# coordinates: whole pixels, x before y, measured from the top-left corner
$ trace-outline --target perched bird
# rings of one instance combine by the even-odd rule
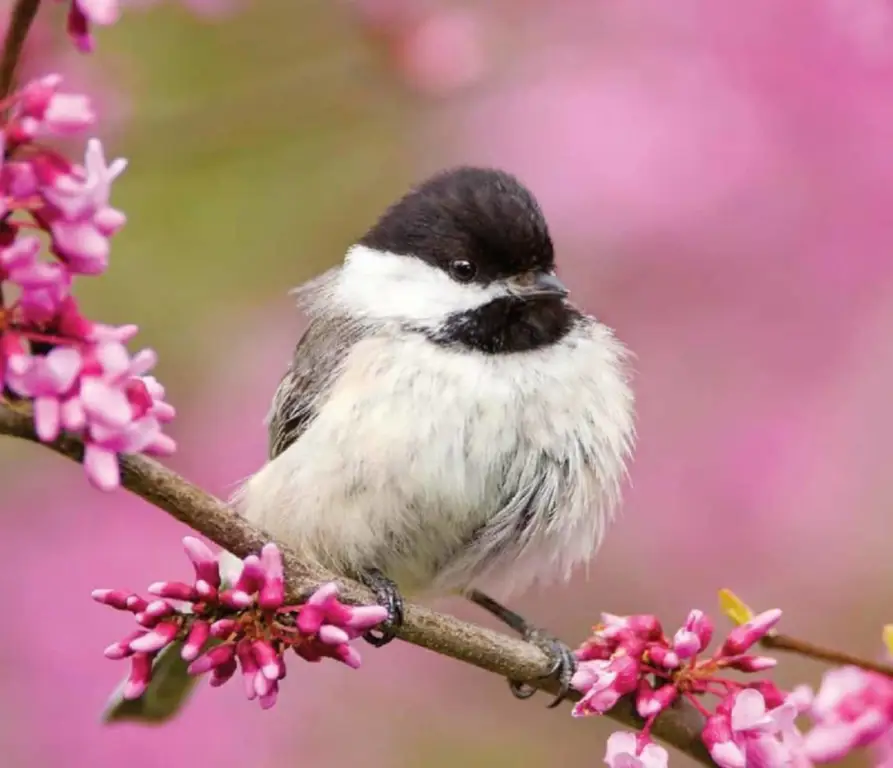
[[[513,175],[494,169],[461,167],[433,175],[391,206],[347,253],[342,264],[295,291],[310,319],[268,413],[269,460],[242,488],[235,502],[240,513],[306,557],[372,586],[391,612],[390,625],[369,642],[387,643],[401,619],[400,593],[461,593],[507,620],[510,613],[480,590],[484,587],[524,588],[533,581],[569,576],[573,567],[593,557],[616,508],[634,435],[633,398],[628,382],[627,351],[610,329],[568,302],[568,291],[556,275],[552,241],[542,211],[530,192]],[[518,628],[553,655],[564,693],[574,666],[568,650],[524,625]]]
[[[435,174],[402,197],[348,250],[342,264],[295,291],[310,320],[273,399],[268,417],[269,458],[232,500],[240,514],[307,558],[369,585],[389,609],[389,620],[379,633],[366,635],[375,646],[389,642],[402,620],[402,594],[463,594],[510,625],[550,654],[563,699],[576,664],[570,649],[529,625],[482,590],[523,588],[538,580],[569,576],[574,566],[592,559],[615,512],[634,436],[633,396],[629,386],[626,349],[609,328],[568,302],[568,291],[556,275],[553,245],[542,211],[530,192],[513,175],[494,169],[462,167]],[[163,719],[182,703],[188,683],[184,665],[172,649],[152,678],[158,696],[116,704],[107,719]],[[513,681],[514,694],[526,698],[534,689]]]

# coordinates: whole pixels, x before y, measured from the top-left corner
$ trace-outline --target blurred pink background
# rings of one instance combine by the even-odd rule
[[[182,449],[171,465],[222,496],[264,459],[263,414],[302,325],[286,290],[336,261],[388,201],[431,170],[459,162],[496,164],[519,175],[538,195],[552,227],[561,269],[579,303],[614,327],[635,352],[640,441],[622,517],[588,577],[517,601],[524,613],[572,642],[583,639],[600,612],[655,612],[672,626],[693,606],[715,611],[717,589],[730,586],[756,608],[785,607],[785,630],[870,656],[880,652],[880,625],[892,620],[893,434],[893,4],[885,0],[756,0],[734,4],[692,0],[518,0],[459,4],[402,0],[130,3],[118,27],[100,30],[97,56],[71,62],[56,38],[60,8],[42,9],[47,32],[29,51],[29,69],[40,73],[61,67],[98,97],[112,147],[132,160],[116,201],[131,221],[116,241],[111,274],[82,291],[85,309],[107,322],[139,322],[142,343],[160,350],[159,372],[181,414],[173,431]],[[103,659],[101,650],[129,627],[121,617],[90,602],[92,587],[143,587],[155,579],[186,577],[178,524],[125,492],[105,496],[89,488],[76,468],[39,448],[3,442],[0,571],[8,596],[0,640],[0,755],[13,767],[292,766],[531,766],[601,764],[609,723],[571,720],[567,709],[547,713],[542,699],[514,702],[503,681],[404,644],[364,652],[360,673],[331,665],[293,669],[277,708],[264,714],[237,687],[199,691],[179,721],[161,728],[99,725],[99,713],[126,666]],[[821,666],[785,659],[779,683],[818,682]],[[445,602],[443,609],[485,622],[471,606]]]

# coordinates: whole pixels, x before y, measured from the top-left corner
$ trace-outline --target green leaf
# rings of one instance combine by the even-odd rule
[[[157,656],[153,665],[152,679],[146,691],[138,700],[126,700],[121,696],[124,685],[124,680],[112,695],[102,715],[103,723],[126,722],[140,722],[146,724],[161,724],[175,717],[183,708],[199,679],[187,673],[188,663],[180,657],[183,641],[176,641],[162,650]],[[213,640],[208,647],[219,643]]]

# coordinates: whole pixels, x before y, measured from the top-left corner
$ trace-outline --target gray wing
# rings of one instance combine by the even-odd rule
[[[362,327],[346,318],[328,316],[314,319],[310,324],[296,346],[291,364],[276,391],[268,418],[268,450],[270,460],[280,454],[299,438],[311,423],[324,403],[341,366],[354,344],[368,333]]]

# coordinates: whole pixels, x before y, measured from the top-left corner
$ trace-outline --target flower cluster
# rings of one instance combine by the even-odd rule
[[[167,456],[175,450],[174,441],[161,430],[175,415],[174,409],[164,401],[164,389],[154,378],[145,376],[155,363],[155,354],[148,349],[131,356],[124,344],[136,334],[136,326],[109,327],[85,318],[71,291],[74,276],[103,274],[108,264],[109,239],[125,224],[125,215],[109,205],[110,186],[127,165],[122,159],[107,163],[99,140],[89,140],[83,165],[69,162],[64,156],[41,143],[46,138],[67,136],[90,126],[94,117],[87,97],[60,91],[61,77],[53,74],[28,83],[7,101],[8,117],[0,132],[6,158],[0,170],[2,218],[0,222],[0,386],[15,397],[34,400],[35,430],[42,441],[53,441],[63,429],[83,437],[86,447],[84,463],[88,478],[103,490],[119,485],[117,454],[142,452]],[[45,249],[52,258],[41,257]]]
[[[181,657],[190,663],[188,673],[195,675],[210,673],[211,686],[223,685],[240,669],[248,698],[258,700],[262,708],[270,708],[276,701],[280,681],[286,674],[285,653],[290,649],[307,661],[317,662],[324,658],[334,659],[356,669],[361,663],[360,655],[349,642],[385,620],[388,612],[382,606],[348,606],[339,601],[336,583],[322,585],[301,605],[285,604],[282,558],[274,543],[265,545],[259,557],[251,554],[242,561],[240,573],[230,588],[223,584],[218,561],[209,548],[199,540],[188,536],[182,540],[195,571],[193,584],[166,581],[152,584],[147,591],[158,599],[150,600],[127,591],[102,589],[92,592],[96,601],[133,614],[139,628],[104,650],[109,659],[131,659],[131,672],[122,694],[128,699],[138,699],[146,690],[151,680],[153,660],[160,651],[176,642],[182,642]]]
[[[634,695],[636,710],[646,723],[641,733],[616,732],[608,741],[606,763],[613,768],[667,768],[668,752],[650,740],[650,732],[656,717],[679,698],[686,699],[706,717],[701,737],[713,760],[722,768],[744,768],[755,764],[767,768],[802,768],[837,761],[855,749],[879,742],[893,733],[893,678],[854,667],[840,667],[826,673],[818,693],[803,685],[787,693],[765,678],[742,683],[725,677],[725,672],[758,673],[774,668],[776,659],[750,653],[751,648],[775,628],[782,611],[770,610],[754,616],[748,611],[737,610],[737,625],[712,654],[704,655],[713,637],[713,623],[703,611],[692,610],[681,628],[670,639],[654,615],[617,616],[605,613],[591,638],[576,652],[580,664],[571,684],[584,695],[572,711],[575,716],[606,713],[625,695]],[[803,734],[794,722],[800,716],[807,716],[812,726]],[[704,702],[709,696],[715,700],[711,711]]]
[[[808,713],[813,725],[804,738],[804,751],[814,763],[836,762],[855,749],[873,744],[886,736],[888,740],[893,733],[893,678],[849,666],[832,669],[824,675],[820,689],[810,703]],[[810,693],[804,690],[804,697]]]
[[[689,699],[707,718],[702,737],[714,760],[725,768],[740,768],[770,753],[789,752],[798,705],[767,679],[743,684],[723,676],[726,671],[757,673],[774,667],[776,660],[748,652],[781,618],[781,610],[766,611],[731,631],[713,655],[702,657],[713,637],[713,622],[703,611],[692,610],[682,627],[671,637],[666,636],[659,620],[653,615],[618,616],[603,613],[602,623],[595,628],[594,634],[576,653],[580,664],[571,684],[584,695],[572,711],[575,716],[606,713],[622,697],[633,693],[638,714],[646,720],[644,729],[636,738],[616,738],[609,747],[607,760],[612,767],[629,764],[630,759],[653,768],[667,764],[666,750],[650,742],[649,732],[656,717],[679,698]],[[701,701],[706,695],[720,699],[713,713]]]

